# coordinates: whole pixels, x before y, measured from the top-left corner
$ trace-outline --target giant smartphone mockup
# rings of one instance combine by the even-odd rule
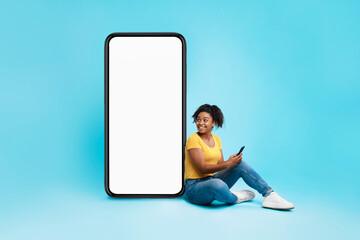
[[[184,37],[177,33],[112,33],[105,39],[105,190],[109,196],[119,198],[172,198],[181,196],[184,192],[184,167],[186,132],[186,43]]]

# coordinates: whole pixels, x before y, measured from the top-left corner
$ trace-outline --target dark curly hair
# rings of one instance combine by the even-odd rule
[[[214,105],[207,104],[203,104],[198,108],[192,117],[193,119],[194,117],[194,123],[196,123],[197,119],[199,113],[204,112],[206,112],[210,114],[215,122],[216,126],[217,124],[217,129],[218,127],[222,127],[224,122],[224,117],[222,112],[218,106]]]

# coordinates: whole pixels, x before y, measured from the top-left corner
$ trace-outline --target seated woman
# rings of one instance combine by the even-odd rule
[[[252,200],[256,196],[251,190],[234,191],[229,190],[236,183],[239,178],[243,178],[246,184],[261,194],[264,198],[262,206],[267,208],[287,210],[295,208],[293,204],[280,197],[246,162],[242,161],[242,153],[238,155],[237,154],[231,155],[228,161],[224,161],[220,137],[211,133],[214,126],[222,127],[224,118],[221,110],[215,105],[204,104],[198,108],[192,117],[197,126],[198,132],[190,135],[186,143],[185,152],[185,193],[189,201],[195,204],[204,205],[208,205],[214,200],[231,204]]]

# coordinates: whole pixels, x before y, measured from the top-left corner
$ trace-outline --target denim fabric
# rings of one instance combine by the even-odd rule
[[[230,192],[230,188],[236,183],[238,179],[242,177],[246,184],[252,188],[258,191],[261,195],[265,197],[269,195],[273,190],[268,185],[246,162],[242,161],[240,163],[232,167],[223,170],[216,173],[212,176],[196,179],[185,179],[185,192],[186,196],[190,202],[201,205],[206,205],[210,204],[213,200],[217,200],[221,202],[225,202],[230,204],[234,204],[237,200],[237,196]]]

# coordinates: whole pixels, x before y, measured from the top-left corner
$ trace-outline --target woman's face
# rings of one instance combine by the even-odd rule
[[[197,117],[197,119],[196,124],[199,131],[199,133],[210,134],[212,130],[212,129],[215,125],[215,121],[213,121],[213,119],[209,113],[205,112],[200,112]]]

